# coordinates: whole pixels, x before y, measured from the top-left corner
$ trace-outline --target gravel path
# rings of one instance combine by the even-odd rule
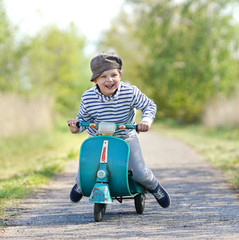
[[[0,239],[103,239],[120,239],[124,240],[133,239],[227,239],[239,239],[239,204],[238,197],[228,186],[220,172],[212,168],[193,150],[180,141],[164,137],[153,132],[140,134],[140,139],[147,164],[154,172],[158,179],[171,195],[172,203],[171,207],[167,209],[161,208],[150,194],[147,194],[146,205],[143,215],[136,215],[133,200],[126,200],[121,204],[116,201],[107,206],[106,214],[102,222],[96,223],[93,217],[93,206],[86,197],[78,204],[71,203],[68,197],[70,190],[74,183],[74,177],[77,166],[77,161],[69,166],[64,174],[57,176],[49,185],[39,190],[38,194],[24,200],[19,206],[20,215],[12,221],[6,222],[6,226],[0,235]]]

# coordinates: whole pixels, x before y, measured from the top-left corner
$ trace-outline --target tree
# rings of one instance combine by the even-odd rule
[[[204,1],[192,0],[177,2],[170,0],[128,0],[127,2],[131,4],[132,9],[129,20],[123,21],[120,27],[113,26],[105,35],[101,42],[101,47],[113,47],[117,52],[122,53],[127,67],[134,67],[136,73],[131,70],[128,75],[133,83],[139,84],[142,89],[157,103],[158,107],[157,117],[171,117],[183,122],[195,122],[200,120],[201,113],[205,104],[214,96],[220,93],[225,95],[230,93],[238,82],[238,72],[235,59],[232,54],[238,48],[238,24],[233,23],[233,17],[231,12],[224,10],[235,1],[226,0]],[[136,46],[131,53],[131,50],[124,51],[129,43]],[[119,25],[121,19],[120,17],[115,21]],[[127,39],[127,43],[122,41],[122,37]],[[134,56],[126,57],[129,53]],[[123,19],[128,19],[125,15]],[[111,40],[114,35],[114,41]],[[137,75],[137,78],[131,77]],[[130,63],[132,60],[134,64]]]
[[[16,91],[17,88],[18,90],[19,84],[18,74],[19,64],[19,55],[18,53],[14,35],[15,29],[11,24],[7,16],[3,5],[2,0],[0,0],[0,67],[1,65],[0,74],[0,92],[12,91]]]
[[[71,115],[75,115],[79,106],[81,95],[90,85],[89,60],[84,53],[85,43],[85,38],[80,34],[78,29],[72,23],[66,30],[61,30],[55,26],[46,26],[40,30],[34,37],[17,36],[17,28],[13,26],[7,17],[2,1],[0,0],[0,89],[0,93],[7,93],[11,92],[15,94],[19,94],[25,98],[29,98],[29,102],[33,98],[45,96],[51,98],[53,103],[54,108],[57,113]]]
[[[31,92],[41,92],[53,97],[56,111],[65,114],[72,114],[72,110],[78,109],[81,95],[90,85],[88,60],[83,51],[85,45],[84,38],[78,36],[78,31],[72,24],[67,30],[63,31],[54,26],[50,26],[39,32],[33,39],[29,39],[25,46],[28,50],[22,61],[24,69],[24,76],[28,79],[24,82],[29,86]]]

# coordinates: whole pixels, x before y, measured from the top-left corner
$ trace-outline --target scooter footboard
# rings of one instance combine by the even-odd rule
[[[104,141],[108,141],[107,164],[109,175],[109,183],[108,181],[111,197],[122,196],[127,196],[132,195],[129,188],[128,175],[128,169],[129,147],[127,142],[121,139],[111,136],[97,136],[95,137],[90,137],[84,141],[81,147],[79,162],[79,177],[81,189],[84,196],[90,196],[92,190],[96,182],[97,176],[97,172],[99,167],[102,150],[103,145]]]

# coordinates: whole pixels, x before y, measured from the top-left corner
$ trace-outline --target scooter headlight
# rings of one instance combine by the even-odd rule
[[[106,176],[106,172],[103,170],[99,170],[97,173],[97,177],[101,179],[105,178]]]

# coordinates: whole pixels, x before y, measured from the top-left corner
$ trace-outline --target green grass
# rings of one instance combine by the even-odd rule
[[[4,138],[0,140],[0,214],[0,220],[6,218],[7,213],[6,209],[17,199],[20,199],[33,192],[33,190],[39,186],[47,183],[51,178],[53,176],[63,170],[67,162],[75,159],[77,160],[81,143],[86,136],[85,134],[80,134],[74,135],[69,132],[67,127],[64,126],[65,122],[60,124],[56,129],[51,132],[40,132],[23,136],[20,136],[8,138]]]
[[[177,138],[185,142],[194,148],[203,155],[205,160],[211,163],[211,165],[222,170],[225,175],[228,178],[229,182],[237,188],[239,188],[239,129],[233,129],[235,130],[225,128],[215,129],[209,129],[199,125],[183,126],[167,122],[168,123],[157,123],[152,127],[161,133],[171,137]]]

